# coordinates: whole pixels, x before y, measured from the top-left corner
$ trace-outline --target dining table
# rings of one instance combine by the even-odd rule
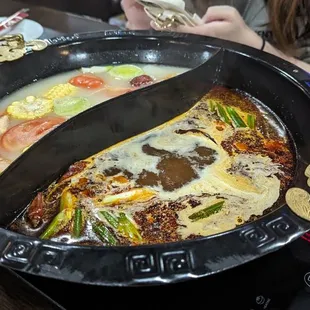
[[[0,5],[0,16],[9,16],[13,14],[17,11],[23,8],[29,8],[28,18],[38,23],[42,26],[44,31],[40,38],[43,39],[83,32],[91,32],[95,31],[115,29],[116,27],[109,24],[99,19],[88,16],[84,16],[40,6],[30,5],[16,1],[10,0],[1,0]],[[57,305],[49,298],[24,281],[24,279],[11,270],[0,267],[0,310],[37,310],[42,309],[46,310],[55,309],[60,309],[59,305]]]
[[[44,28],[44,32],[40,38],[49,38],[67,34],[105,30],[111,29],[115,29],[116,27],[108,24],[100,19],[84,15],[78,15],[73,13],[61,11],[46,7],[42,7],[11,0],[1,0],[0,5],[0,16],[9,16],[13,14],[17,11],[23,8],[29,8],[29,16],[28,18],[40,24]]]

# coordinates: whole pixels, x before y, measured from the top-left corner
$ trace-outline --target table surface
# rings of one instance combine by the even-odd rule
[[[9,16],[14,13],[20,9],[25,7],[30,9],[28,18],[33,20],[41,24],[44,28],[44,33],[42,37],[48,38],[56,36],[63,34],[67,34],[81,32],[95,31],[107,29],[107,27],[114,28],[106,23],[99,19],[94,18],[86,16],[82,16],[70,13],[59,11],[49,8],[42,7],[30,5],[25,5],[25,3],[20,3],[16,1],[10,0],[1,0],[0,5],[0,16]]]
[[[65,34],[69,34],[81,32],[105,30],[115,28],[100,20],[85,16],[81,16],[70,13],[62,12],[52,9],[30,5],[25,7],[30,8],[30,14],[29,19],[35,20],[44,27],[44,32],[41,38],[49,38]],[[6,269],[0,267],[0,310],[37,310],[42,309],[46,310],[59,309],[47,298],[38,293],[35,289],[30,287]],[[0,16],[9,16],[26,5],[25,4],[10,0],[1,0],[0,7]]]

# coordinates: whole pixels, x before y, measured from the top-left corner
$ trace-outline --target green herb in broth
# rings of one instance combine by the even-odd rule
[[[227,231],[264,214],[278,205],[281,192],[287,188],[293,175],[294,159],[287,136],[278,135],[275,125],[266,126],[267,121],[254,101],[248,97],[235,91],[222,87],[215,87],[191,109],[182,115],[147,132],[129,139],[73,164],[64,176],[40,194],[44,197],[42,205],[45,212],[40,213],[40,227],[35,226],[38,220],[30,202],[30,208],[17,219],[9,228],[28,234],[29,228],[38,230],[47,229],[43,237],[48,235],[50,240],[76,244],[117,245],[155,244],[192,239]],[[226,121],[219,111],[226,113]],[[65,210],[70,217],[64,217]]]
[[[81,208],[76,208],[75,213],[74,220],[73,233],[73,237],[77,238],[80,237],[83,226],[83,212]]]

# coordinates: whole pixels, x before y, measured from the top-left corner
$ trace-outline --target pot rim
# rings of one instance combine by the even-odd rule
[[[310,222],[304,220],[295,215],[285,204],[271,213],[258,219],[254,222],[240,226],[231,230],[193,240],[187,240],[162,244],[140,245],[132,247],[124,246],[111,246],[103,247],[83,245],[84,246],[73,245],[25,236],[0,227],[0,264],[10,268],[30,273],[68,281],[92,284],[121,286],[172,283],[192,278],[198,278],[232,268],[240,264],[245,263],[274,251],[291,241],[298,238],[310,229]],[[108,30],[110,31],[90,32],[58,37],[46,40],[50,47],[71,44],[82,44],[90,40],[105,40],[137,37],[149,40],[182,40],[195,44],[216,47],[242,54],[246,57],[251,57],[291,81],[310,97],[309,85],[310,81],[309,74],[301,69],[277,57],[240,44],[209,37],[185,34],[148,31],[136,31]],[[71,252],[80,255],[97,257],[98,261],[103,260],[101,267],[110,275],[103,278],[99,274],[94,282],[81,274],[76,274],[77,270],[68,270],[66,263],[73,259]],[[204,253],[201,259],[206,261],[203,268],[195,265],[193,258],[200,251],[204,252],[215,247],[227,247],[220,268],[215,269],[215,255]],[[105,256],[110,256],[120,260],[119,264],[118,279],[107,271],[109,264],[104,262]],[[222,236],[232,237],[239,240],[238,250],[242,252],[239,257],[233,257],[233,253],[238,254],[224,242]],[[244,259],[241,263],[240,256]],[[247,254],[247,250],[252,253]]]

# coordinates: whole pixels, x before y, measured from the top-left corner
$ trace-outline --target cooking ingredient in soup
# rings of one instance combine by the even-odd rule
[[[73,214],[73,210],[69,209],[65,209],[56,215],[56,216],[53,220],[49,225],[45,231],[41,234],[40,238],[43,239],[48,239],[52,237],[52,236],[56,234],[60,231],[67,225],[68,225],[72,218]]]
[[[254,129],[256,124],[256,116],[253,114],[244,112],[239,110],[234,107],[228,106],[224,106],[217,100],[210,99],[208,102],[208,105],[211,112],[217,112],[217,113],[221,120],[228,124],[232,125],[237,128],[243,128],[248,127],[252,129]]]
[[[104,81],[101,78],[94,75],[87,74],[83,74],[70,79],[69,83],[77,87],[88,89],[96,89],[101,87],[104,85]]]
[[[230,107],[226,107],[226,110],[233,123],[235,127],[248,127],[239,115],[234,108]]]
[[[130,81],[130,84],[134,87],[139,87],[149,85],[153,83],[155,81],[150,76],[146,75],[141,75],[134,78]]]
[[[189,216],[189,219],[193,221],[195,221],[206,218],[207,217],[212,215],[221,210],[222,206],[223,208],[224,201],[220,201],[197,212],[196,212]]]
[[[29,96],[24,99],[19,101],[14,102],[7,108],[7,112],[12,118],[27,120],[39,118],[44,116],[52,111],[53,107],[53,103],[51,100],[43,98],[33,96]]]
[[[33,144],[41,138],[46,134],[55,128],[63,122],[64,122],[64,119],[59,117],[44,117],[44,118],[27,121],[19,124],[12,127],[1,136],[0,141],[0,147],[4,150],[10,152],[21,152],[26,147]]]
[[[60,178],[60,182],[80,173],[81,172],[87,167],[87,162],[85,161],[79,161],[70,166],[67,172]]]
[[[251,114],[248,114],[247,117],[247,121],[246,121],[249,128],[254,129],[255,129],[255,126],[256,116]]]
[[[75,212],[74,221],[73,232],[73,236],[76,238],[80,237],[82,231],[83,221],[83,213],[81,208],[76,208]]]
[[[140,67],[133,65],[120,65],[114,67],[110,70],[108,72],[110,75],[117,79],[128,80],[130,80],[138,76],[140,76],[144,74],[144,72]]]
[[[109,245],[116,245],[118,242],[116,238],[113,234],[103,223],[98,222],[96,223],[92,223],[92,229],[98,237],[100,240]]]
[[[118,225],[118,218],[111,213],[112,212],[104,211],[99,212],[101,213],[109,225],[116,229],[117,229]]]
[[[254,102],[244,95],[221,87],[213,89],[189,111],[156,128],[115,145],[88,158],[72,164],[67,172],[42,193],[43,200],[44,220],[39,231],[46,230],[41,237],[57,241],[67,240],[74,244],[122,245],[133,245],[172,242],[206,236],[226,231],[260,216],[278,203],[282,192],[287,188],[292,177],[294,162],[288,139],[277,131],[279,127],[274,125]],[[21,232],[27,233],[26,225],[34,227],[34,221],[30,222],[27,216],[31,209],[31,204],[29,209],[17,222]]]
[[[100,202],[99,202],[101,206],[108,205],[113,205],[127,203],[133,201],[138,202],[151,200],[150,199],[155,196],[155,192],[149,189],[145,188],[137,188],[131,190],[116,194],[112,195],[106,195],[102,198],[99,198]]]
[[[64,83],[66,84],[59,84],[53,87],[44,94],[44,98],[46,98],[50,100],[54,100],[60,98],[72,95],[77,91],[77,88],[69,83]]]
[[[136,244],[140,243],[142,240],[142,238],[135,223],[129,217],[126,213],[122,212],[120,212],[116,215],[106,211],[102,211],[101,213],[106,221],[107,222],[107,226],[105,225],[101,225],[101,227],[104,227],[104,231],[105,233],[110,232],[108,228],[109,226],[117,232],[117,236],[113,234],[113,239],[114,244],[116,244],[120,242],[117,240],[123,237],[130,240],[132,242]],[[97,227],[93,227],[94,232],[98,231]]]
[[[57,115],[64,116],[68,117],[76,115],[90,108],[91,104],[87,98],[77,97],[64,97],[66,98],[62,98],[54,100],[54,111]]]
[[[7,115],[2,115],[4,116],[0,116],[0,135],[4,133],[9,127],[9,116]]]
[[[44,202],[43,195],[40,191],[32,202],[29,208],[28,217],[29,220],[32,227],[35,228],[39,226],[42,222],[43,219],[44,207],[43,208]]]
[[[139,243],[142,239],[142,238],[136,226],[135,225],[128,217],[125,213],[121,212],[119,215],[118,220],[118,226],[117,228],[120,233],[130,240],[135,243]]]
[[[231,122],[230,118],[228,116],[226,110],[221,106],[223,105],[217,104],[216,105],[216,109],[217,107],[218,114],[223,121],[228,124],[232,123]]]
[[[169,76],[173,76],[188,70],[187,68],[181,68],[159,65],[155,65],[135,64],[137,65],[107,65],[90,67],[63,73],[37,81],[18,90],[1,100],[0,125],[0,157],[6,160],[10,163],[29,148],[37,139],[31,139],[30,144],[28,138],[23,142],[24,137],[20,139],[14,138],[12,141],[12,146],[8,146],[7,141],[16,130],[9,131],[10,129],[26,121],[35,120],[48,117],[55,117],[55,114],[63,117],[63,121],[97,104],[133,91],[146,84],[152,79],[154,83],[160,81],[165,77]],[[29,131],[29,136],[40,136],[39,131],[45,132],[44,128],[38,128],[39,132],[35,133],[30,122],[29,122],[23,131],[22,137]],[[109,73],[112,68],[118,77],[116,77]],[[83,100],[71,99],[72,98],[83,98]],[[72,83],[77,82],[77,86],[70,83],[70,79]],[[139,76],[144,76],[142,81]],[[131,81],[132,81],[136,86],[131,85]],[[6,136],[2,139],[1,134]],[[15,102],[18,104],[10,105]]]
[[[68,190],[64,190],[61,196],[60,203],[60,209],[61,211],[65,209],[74,209],[76,205],[77,198]]]

